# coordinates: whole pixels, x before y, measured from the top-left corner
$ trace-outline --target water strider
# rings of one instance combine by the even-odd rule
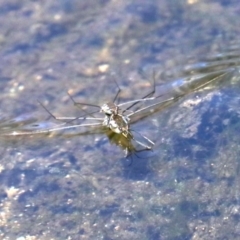
[[[90,131],[86,131],[86,134],[91,133],[105,132],[109,136],[111,136],[110,140],[114,141],[118,145],[125,149],[128,154],[136,151],[149,150],[154,146],[154,142],[139,132],[134,131],[132,128],[132,124],[151,115],[155,112],[159,111],[169,106],[188,93],[199,90],[216,81],[222,79],[232,73],[233,69],[228,69],[226,70],[218,71],[211,73],[203,74],[194,78],[192,77],[184,82],[183,80],[178,80],[166,85],[162,86],[162,90],[158,91],[158,95],[154,96],[156,91],[155,80],[154,83],[153,90],[142,98],[118,104],[116,102],[117,99],[121,90],[119,88],[117,93],[112,102],[105,103],[100,106],[89,103],[81,103],[77,102],[70,96],[75,105],[80,107],[84,113],[84,115],[77,117],[55,117],[46,107],[41,104],[46,111],[56,120],[61,120],[63,123],[54,124],[50,122],[36,122],[25,119],[19,120],[11,123],[7,124],[7,121],[0,122],[0,135],[5,136],[17,136],[41,134],[71,129],[88,127]],[[90,112],[85,110],[83,106],[99,108],[99,111]],[[137,149],[136,145],[141,146],[141,149]],[[74,124],[75,121],[80,121],[80,123]],[[142,102],[146,106],[140,106]],[[117,137],[112,136],[117,135]]]
[[[130,129],[130,119],[126,113],[128,111],[132,113],[129,109],[139,103],[142,102],[155,100],[155,97],[148,97],[154,93],[155,89],[155,82],[154,87],[152,91],[146,95],[141,99],[134,100],[119,104],[115,103],[120,92],[120,88],[118,86],[118,91],[112,102],[105,103],[101,106],[85,103],[79,103],[75,102],[73,98],[69,95],[75,105],[87,106],[96,107],[101,110],[90,113],[83,109],[85,114],[80,117],[55,117],[44,105],[40,103],[45,110],[56,120],[65,121],[61,124],[57,124],[53,125],[46,122],[36,122],[36,119],[32,119],[28,121],[21,117],[22,122],[16,119],[16,121],[13,120],[10,125],[6,125],[2,121],[2,127],[0,121],[1,136],[18,136],[40,134],[48,133],[57,131],[77,128],[82,127],[87,127],[92,128],[97,131],[97,129],[105,128],[110,130],[114,133],[124,137],[128,141],[123,141],[120,137],[117,141],[117,144],[122,146],[126,150],[133,150],[133,146],[129,142],[134,141],[146,149],[151,149],[154,144],[151,140],[143,136],[139,133],[135,133],[139,136],[136,138],[134,137],[133,130]],[[98,111],[103,116],[97,117],[96,115]],[[144,139],[145,143],[139,140],[138,140],[140,135],[142,139]],[[80,121],[80,124],[73,124],[74,121]],[[125,105],[131,105],[126,108],[122,109]],[[86,123],[81,123],[84,121],[89,121]],[[107,134],[112,138],[111,134]],[[9,127],[12,126],[13,128]]]

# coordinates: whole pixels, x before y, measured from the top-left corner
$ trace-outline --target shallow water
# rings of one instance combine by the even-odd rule
[[[123,149],[109,141],[108,137],[101,134],[81,136],[49,136],[5,137],[0,139],[1,162],[0,167],[1,190],[0,235],[2,239],[157,239],[238,239],[240,234],[239,215],[240,203],[239,186],[239,100],[239,44],[235,41],[239,35],[239,1],[186,1],[129,1],[125,3],[113,1],[89,1],[83,4],[78,1],[20,1],[0,2],[1,34],[0,97],[1,117],[9,119],[29,114],[43,121],[48,121],[48,115],[36,101],[39,100],[57,115],[78,115],[79,109],[75,108],[67,95],[68,90],[77,101],[100,104],[115,97],[116,87],[112,80],[114,78],[122,88],[121,96],[123,101],[142,96],[149,91],[153,69],[158,73],[157,88],[165,89],[173,82],[178,84],[180,79],[231,67],[235,68],[233,74],[221,84],[215,84],[204,91],[190,92],[174,104],[134,124],[134,128],[150,138],[156,143],[153,152],[133,157],[131,163],[125,158]]]

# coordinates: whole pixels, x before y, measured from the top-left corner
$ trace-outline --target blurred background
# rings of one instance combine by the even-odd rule
[[[93,239],[165,239],[169,240],[206,239],[240,239],[240,228],[239,143],[240,118],[239,103],[239,40],[240,4],[238,0],[131,0],[127,1],[105,0],[72,1],[34,0],[0,0],[0,116],[3,123],[13,127],[32,117],[42,121],[48,121],[50,115],[38,104],[39,100],[56,116],[78,116],[79,112],[67,95],[68,90],[76,101],[100,104],[113,99],[116,93],[115,80],[121,88],[121,101],[139,98],[151,88],[153,70],[157,73],[156,86],[170,96],[174,85],[180,85],[179,79],[189,80],[205,73],[211,81],[211,72],[224,71],[232,73],[223,78],[222,84],[215,83],[203,91],[187,88],[187,95],[171,106],[135,124],[135,128],[156,143],[152,153],[140,158],[133,156],[131,163],[125,158],[124,149],[110,142],[105,134],[95,134],[71,137],[38,135],[1,137],[0,178],[0,238],[6,240]]]

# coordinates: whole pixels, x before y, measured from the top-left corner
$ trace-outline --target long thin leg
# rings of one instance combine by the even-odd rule
[[[153,90],[149,93],[141,98],[141,99],[145,99],[149,97],[150,96],[154,95],[156,87],[156,73],[154,69],[153,74]],[[125,109],[124,109],[122,113],[126,112],[128,110],[140,102],[141,101],[136,101],[136,102],[129,106]]]
[[[121,89],[118,84],[116,80],[114,78],[114,81],[118,89],[118,90],[113,100],[113,102],[114,104],[117,99],[121,91]]]
[[[14,131],[10,133],[7,133],[1,135],[3,136],[8,136],[29,135],[38,134],[43,133],[41,134],[48,133],[58,131],[70,129],[74,128],[85,127],[101,127],[102,125],[102,123],[93,123],[89,124],[80,124],[68,126],[66,126],[63,124],[61,124],[55,127],[43,130],[35,130],[34,132],[23,130],[18,131]]]
[[[140,145],[148,149],[151,149],[155,144],[155,143],[145,136],[140,133],[136,131],[131,129],[130,131],[133,132],[135,132],[149,143],[152,145],[150,146],[149,146],[142,142],[138,140],[133,137],[134,142],[135,141]]]
[[[74,106],[80,105],[84,105],[89,106],[96,107],[101,109],[101,107],[97,105],[84,103],[80,103],[75,101],[73,97],[69,94],[69,93],[68,91],[68,95],[74,104]],[[81,107],[81,110],[85,112],[86,114],[87,115],[92,116],[90,117],[95,118],[93,115],[95,113],[100,112],[98,111],[100,110],[96,111],[89,113],[89,112],[85,110]]]
[[[92,107],[101,108],[99,105],[86,103],[78,102],[75,101],[69,92],[68,93],[68,94],[71,100],[73,101],[74,105],[90,106]],[[118,90],[115,96],[114,97],[113,102],[114,104],[117,99],[121,91],[121,89],[118,84],[116,80],[114,78],[114,83],[115,83],[118,89]]]
[[[88,113],[82,116],[78,117],[57,117],[53,114],[39,101],[38,101],[42,108],[54,119],[58,121],[58,120],[63,121],[70,120],[66,122],[63,124],[67,124],[73,122],[75,120],[94,120],[101,121],[104,119],[102,118],[96,118],[94,117],[90,118],[86,116],[90,114]]]
[[[69,92],[67,92],[70,99],[71,99],[75,106],[81,105],[82,106],[88,106],[95,107],[100,109],[101,107],[99,105],[91,104],[86,103],[76,102]],[[83,111],[85,110],[81,108]]]

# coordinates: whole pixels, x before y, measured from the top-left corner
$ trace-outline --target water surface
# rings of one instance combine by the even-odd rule
[[[117,81],[122,89],[122,101],[141,96],[149,90],[153,68],[158,73],[157,86],[166,86],[186,77],[232,67],[237,70],[225,82],[199,92],[190,92],[173,105],[135,124],[137,130],[154,140],[156,144],[153,153],[142,158],[134,157],[131,165],[125,158],[123,149],[111,143],[105,135],[95,135],[68,137],[41,137],[33,136],[1,139],[1,195],[1,223],[0,234],[2,239],[166,239],[238,239],[240,234],[239,217],[239,122],[239,45],[236,41],[239,37],[239,1],[187,1],[131,1],[125,2],[91,0],[84,4],[77,1],[26,1],[1,1],[0,6],[1,29],[0,102],[2,117],[9,119],[32,114],[42,121],[50,117],[37,103],[38,99],[57,115],[77,115],[79,110],[73,106],[67,95],[67,90],[79,101],[85,101],[99,104],[114,97],[116,90],[113,78]]]

